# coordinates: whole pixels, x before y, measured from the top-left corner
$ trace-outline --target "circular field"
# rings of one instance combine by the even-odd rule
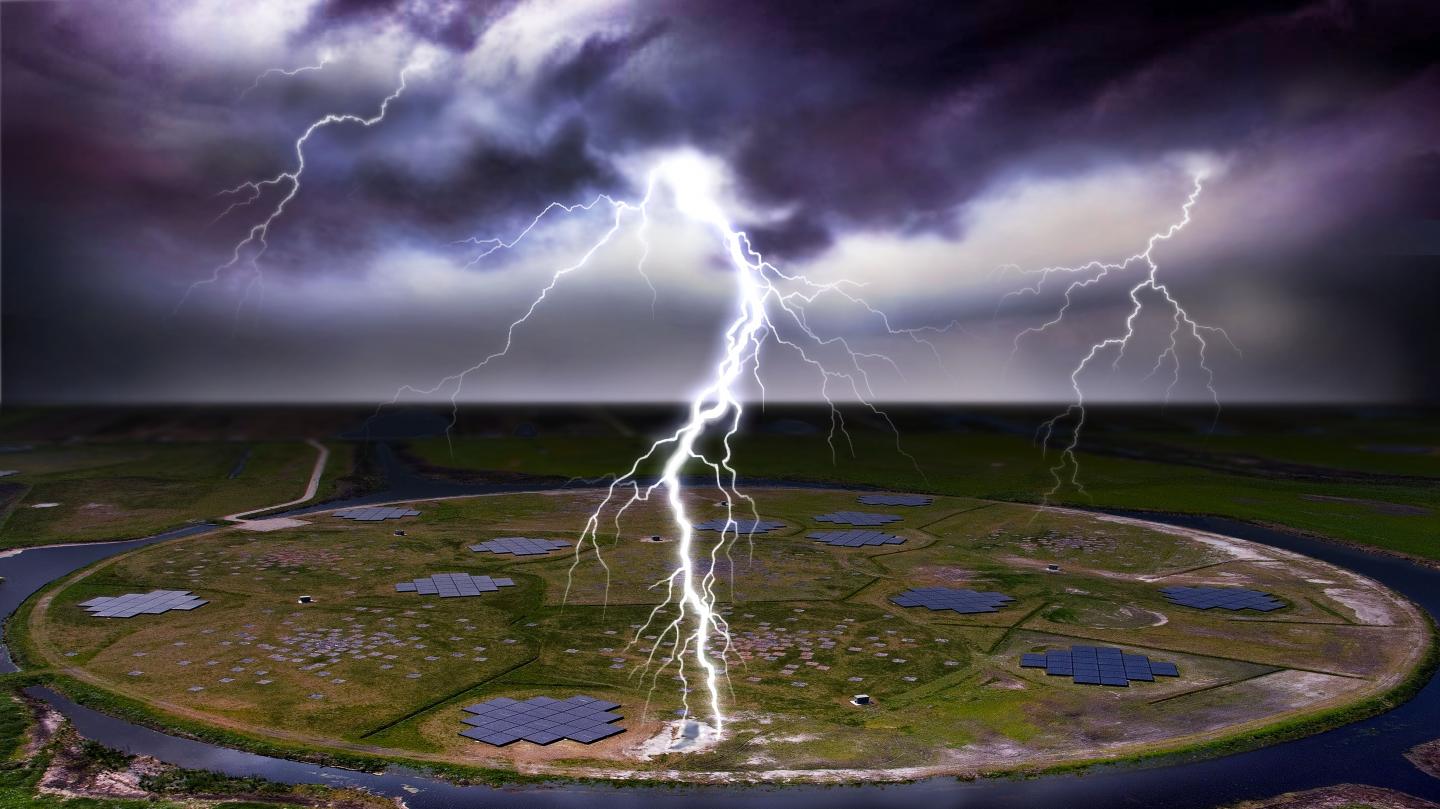
[[[601,535],[601,551],[522,556],[472,552],[468,546],[502,537],[575,540],[599,493],[520,494],[394,504],[421,512],[398,520],[359,521],[315,514],[310,524],[266,533],[235,530],[147,547],[80,572],[43,595],[28,616],[27,653],[78,679],[148,705],[158,715],[202,723],[297,749],[352,752],[536,773],[719,780],[868,780],[1027,769],[1189,747],[1354,704],[1392,689],[1420,662],[1430,632],[1410,603],[1372,581],[1315,560],[1242,541],[1120,518],[938,496],[925,506],[860,506],[855,492],[780,489],[753,491],[761,516],[783,526],[717,556],[715,590],[730,631],[723,734],[678,721],[682,685],[663,633],[642,627],[666,589],[653,587],[673,569],[677,547],[664,513],[648,504],[626,512],[624,539]],[[496,699],[569,698],[578,694],[615,704],[623,732],[593,743],[519,741],[500,747],[463,737],[465,706]],[[1074,647],[1107,647],[1175,666],[1179,674],[1096,686],[1020,664],[1024,655]],[[1201,610],[1170,603],[1160,591],[1173,586],[1247,587],[1273,594],[1286,606],[1273,612]],[[95,617],[82,602],[157,589],[186,590],[209,602],[200,608],[123,618]],[[837,510],[894,513],[903,519],[871,530],[901,537],[902,543],[838,548],[807,537],[813,531],[853,530],[813,519]],[[899,606],[891,599],[915,587],[1000,592],[1013,599],[994,612],[969,614]],[[395,585],[441,573],[465,573],[499,585],[476,596],[452,598],[398,591]],[[704,688],[692,675],[690,703],[700,721],[712,723]],[[690,506],[697,523],[725,514],[713,499],[693,497]],[[701,533],[699,550],[706,560],[716,534]]]

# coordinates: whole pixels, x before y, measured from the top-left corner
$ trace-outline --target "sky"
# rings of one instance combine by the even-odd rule
[[[1433,401],[1440,397],[1434,321],[1440,281],[1440,10],[1434,3],[1228,2],[1186,5],[993,2],[466,2],[451,0],[196,0],[0,3],[0,272],[3,276],[3,402],[379,402],[429,387],[505,345],[508,331],[559,269],[573,264],[612,222],[606,206],[549,216],[516,248],[484,255],[484,238],[513,238],[549,204],[642,198],[650,169],[679,154],[706,166],[731,220],[775,267],[864,297],[821,296],[809,325],[859,352],[876,399],[895,401],[1065,402],[1080,388],[1091,401],[1259,402]],[[399,397],[483,402],[679,400],[708,378],[735,307],[735,276],[710,234],[659,198],[643,234],[628,225],[579,272],[566,275],[514,335],[511,352],[453,388]],[[1064,294],[1089,261],[1120,262],[1180,221],[1185,226],[1151,250],[1158,279],[1207,337],[1205,350],[1188,334],[1166,355],[1176,316],[1169,300],[1146,289],[1136,316],[1130,290],[1150,268],[1139,261]],[[746,396],[814,402],[822,381],[801,356],[772,340]],[[390,95],[382,121],[325,125],[305,141],[301,183],[269,229],[263,254],[237,245],[290,188],[270,185],[251,203],[241,184],[297,169],[296,139],[325,115],[375,116]],[[1131,342],[1071,375],[1095,344],[1131,330]]]

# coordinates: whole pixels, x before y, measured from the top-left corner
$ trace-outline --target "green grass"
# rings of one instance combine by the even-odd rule
[[[1339,410],[1292,411],[1257,409],[1226,416],[1215,431],[1180,430],[1147,424],[1115,440],[1185,448],[1209,455],[1245,456],[1286,463],[1365,474],[1440,478],[1440,427],[1417,412],[1377,414]]]
[[[1106,735],[1119,726],[1148,724],[1175,738],[1192,734],[1182,700],[1151,707],[1151,699],[1251,680],[1276,667],[1375,676],[1401,665],[1419,638],[1376,647],[1372,630],[1347,623],[1348,608],[1308,581],[1324,572],[1228,564],[1291,605],[1265,622],[1174,608],[1139,577],[1220,562],[1215,549],[1174,535],[1087,516],[1037,512],[1025,506],[940,498],[888,529],[908,537],[905,546],[839,550],[802,537],[813,514],[853,506],[853,495],[835,491],[755,490],[760,512],[788,526],[734,552],[734,583],[723,568],[716,587],[733,630],[732,688],[741,713],[762,705],[768,720],[738,719],[733,736],[714,750],[684,758],[687,769],[748,769],[758,748],[790,767],[925,766],[939,749],[967,744],[1024,744],[1039,750],[1069,750],[1072,732]],[[668,673],[655,682],[635,679],[658,632],[628,643],[658,599],[651,585],[668,571],[673,545],[603,540],[609,579],[592,553],[523,559],[471,553],[466,545],[495,535],[572,536],[599,494],[484,497],[420,504],[421,517],[404,522],[407,537],[394,537],[395,524],[366,525],[326,517],[302,528],[261,535],[223,534],[157,546],[118,557],[55,589],[44,615],[21,611],[29,630],[12,635],[26,658],[57,667],[79,666],[106,684],[82,689],[109,711],[144,716],[151,698],[182,705],[236,729],[202,731],[264,745],[270,730],[299,734],[315,753],[361,743],[388,757],[470,764],[487,752],[454,734],[464,704],[500,696],[592,694],[622,702],[629,723],[672,716],[680,701]],[[1017,669],[1020,652],[1089,641],[1114,644],[1181,664],[1184,680],[1139,685],[1115,695]],[[75,605],[91,596],[182,585],[212,602],[196,612],[114,621],[94,619]],[[889,596],[923,583],[1002,590],[1017,600],[999,613],[967,616],[897,608]],[[478,599],[435,599],[394,592],[392,583],[442,570],[510,576],[518,585]],[[1257,714],[1296,715],[1283,693],[1252,685],[1203,697],[1217,729]],[[353,654],[313,656],[297,638],[328,633],[359,638]],[[664,511],[651,505],[627,513],[629,535],[671,534]],[[856,692],[871,693],[878,707],[861,711],[846,702]],[[717,508],[698,496],[689,507],[701,519]],[[578,761],[606,766],[588,747],[573,751]],[[477,763],[496,770],[509,766],[501,755]],[[1062,574],[1043,572],[1051,558],[1063,562]],[[314,596],[314,605],[296,605],[299,592]]]
[[[1049,500],[1055,504],[1221,516],[1286,527],[1314,535],[1362,544],[1440,561],[1440,484],[1399,485],[1324,483],[1229,474],[1201,468],[1080,453],[1080,477],[1084,492],[1066,484]],[[737,465],[749,478],[824,482],[1023,502],[1040,502],[1055,485],[1049,469],[1058,459],[1044,457],[1027,439],[1006,435],[906,432],[900,442],[915,462],[896,451],[894,436],[874,431],[855,431],[853,458],[844,443],[834,459],[822,436],[745,435],[735,442]],[[643,442],[609,437],[545,437],[533,438],[456,438],[453,453],[444,440],[416,442],[411,450],[432,465],[470,470],[495,469],[546,475],[593,476],[625,468]],[[1365,503],[1309,500],[1307,495],[1396,503],[1429,509],[1429,514],[1403,515],[1381,513]]]
[[[36,787],[49,761],[49,755],[45,752],[26,760],[17,760],[15,756],[23,742],[29,723],[26,709],[8,688],[0,688],[0,750],[5,751],[4,760],[0,764],[0,809],[98,809],[138,809],[143,806],[152,809],[166,809],[174,803],[121,800],[63,800],[37,794]],[[107,760],[114,760],[115,753],[101,749]]]
[[[37,786],[54,753],[53,746],[47,746],[26,760],[17,757],[30,724],[29,712],[17,693],[22,685],[47,682],[45,675],[22,674],[0,677],[0,785],[0,809],[141,809],[178,809],[182,804],[166,799],[199,796],[223,801],[216,805],[237,809],[272,809],[280,805],[293,805],[297,800],[316,799],[322,802],[342,796],[361,797],[346,791],[336,791],[324,786],[310,785],[291,786],[254,777],[233,777],[214,772],[171,767],[141,778],[140,787],[160,796],[153,800],[107,799],[63,799],[37,793]],[[80,739],[74,750],[81,769],[90,772],[124,769],[134,757],[87,739]],[[365,797],[364,805],[383,805],[379,799]],[[225,796],[235,796],[244,800],[224,801]]]
[[[5,454],[3,463],[22,472],[4,480],[27,487],[0,516],[0,547],[18,547],[145,536],[191,523],[294,499],[302,493],[313,469],[315,449],[301,442],[243,444],[215,442],[207,443],[109,443],[39,446],[30,450]],[[346,443],[334,445],[318,496],[324,498],[350,470],[354,448]],[[229,474],[247,449],[252,452],[242,472],[233,479]],[[42,503],[58,503],[54,507],[34,508]]]
[[[1053,484],[1047,459],[1021,437],[907,430],[902,441],[922,472],[883,433],[855,431],[855,454],[832,458],[822,436],[748,435],[736,442],[738,464],[750,478],[845,483],[957,496],[905,514],[910,541],[900,549],[840,551],[797,539],[817,511],[854,505],[835,492],[760,493],[761,511],[791,526],[758,541],[755,557],[737,551],[734,585],[723,575],[718,589],[736,627],[846,627],[842,645],[880,637],[889,656],[905,656],[917,682],[900,682],[887,658],[818,652],[813,659],[831,671],[799,670],[811,687],[794,689],[777,662],[751,658],[737,674],[736,697],[774,715],[766,726],[741,726],[732,743],[682,760],[695,770],[750,767],[752,738],[793,767],[923,764],[937,747],[976,744],[1054,745],[1053,730],[1087,711],[1086,690],[1014,669],[1019,652],[1088,640],[1127,646],[1179,664],[1202,694],[1147,706],[1107,703],[1107,720],[1178,722],[1188,701],[1223,712],[1228,688],[1251,700],[1242,683],[1275,667],[1383,672],[1402,654],[1349,624],[1349,609],[1292,575],[1260,580],[1290,604],[1270,622],[1240,627],[1222,617],[1178,614],[1152,591],[1124,577],[1206,564],[1206,549],[1172,537],[986,501],[1038,502]],[[480,782],[518,778],[503,760],[475,767],[452,758],[474,750],[453,734],[461,705],[495,696],[571,693],[608,694],[636,714],[644,691],[629,677],[640,661],[622,642],[655,602],[651,585],[668,571],[669,546],[629,542],[606,548],[611,581],[588,553],[572,574],[570,557],[518,560],[469,554],[465,545],[496,535],[573,537],[588,511],[587,498],[528,495],[427,503],[404,539],[389,535],[394,525],[366,526],[323,520],[305,529],[260,536],[228,534],[153,548],[106,563],[81,583],[61,587],[41,629],[29,627],[31,599],[8,629],[17,655],[35,664],[78,665],[104,677],[113,690],[57,679],[78,700],[112,713],[257,752],[374,767],[380,759],[324,744],[288,743],[157,712],[144,701],[153,695],[214,712],[216,719],[300,732],[326,731],[342,742],[380,745],[385,757]],[[212,516],[294,498],[307,479],[314,451],[302,444],[259,445],[238,482],[226,479],[242,444],[47,445],[12,457],[30,488],[0,529],[0,546],[136,535],[172,527],[189,515]],[[1063,487],[1051,502],[1097,507],[1221,515],[1440,560],[1440,495],[1426,482],[1323,483],[1081,453],[1080,478],[1087,490]],[[362,621],[392,618],[438,660],[406,659],[422,678],[404,681],[346,660],[332,667],[341,685],[286,670],[268,689],[255,686],[248,652],[198,633],[200,623],[220,623],[268,643],[283,634]],[[1375,474],[1433,476],[1431,457],[1374,453],[1370,445],[1433,443],[1419,425],[1398,422],[1385,430],[1326,423],[1324,440],[1276,432],[1198,437],[1146,430],[1128,437],[1220,457],[1238,454]],[[456,438],[453,455],[444,440],[415,443],[410,450],[434,466],[569,477],[596,475],[626,467],[643,442],[616,437],[542,435],[538,438]],[[1395,698],[1402,689],[1317,711],[1290,711],[1270,726],[1170,749],[1161,744],[1135,757],[1227,752],[1358,718]],[[887,604],[901,582],[942,584],[957,569],[968,586],[1002,589],[1018,601],[997,616],[919,616]],[[182,584],[213,601],[191,615],[98,624],[73,605],[94,595]],[[428,603],[392,593],[392,581],[442,570],[510,574],[520,585],[476,603]],[[626,518],[629,535],[673,532],[664,512],[640,507]],[[319,496],[344,484],[356,447],[337,444]],[[651,710],[663,718],[679,703],[664,677]],[[858,712],[843,700],[862,689],[877,697],[877,709]],[[181,657],[217,661],[214,673],[172,668]],[[1375,504],[1414,505],[1431,513],[1389,514]],[[792,742],[817,724],[845,732]],[[114,513],[76,511],[91,501],[116,506]],[[245,668],[230,685],[211,681],[234,666]],[[1081,548],[1054,541],[1073,535],[1097,541]],[[300,610],[294,595],[315,594],[318,604]],[[67,508],[29,510],[25,503],[63,502]],[[1172,622],[1152,628],[1149,615],[1164,611]],[[207,690],[197,697],[182,687],[203,679]],[[704,519],[714,506],[701,500],[691,510]],[[1063,565],[1060,576],[1040,572],[1047,561]],[[325,701],[304,699],[315,688],[326,689]]]

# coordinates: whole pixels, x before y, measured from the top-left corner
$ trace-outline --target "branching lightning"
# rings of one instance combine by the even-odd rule
[[[1206,175],[1198,171],[1192,178],[1192,186],[1178,220],[1148,238],[1145,249],[1114,263],[1094,260],[1075,266],[1056,266],[1027,271],[1009,265],[1004,269],[1037,276],[1035,283],[1004,296],[1000,302],[1017,296],[1042,294],[1045,283],[1053,277],[1072,277],[1063,292],[1063,301],[1052,318],[1039,325],[1024,329],[1015,336],[1011,354],[1012,360],[1027,336],[1042,334],[1062,323],[1072,306],[1076,292],[1098,286],[1113,275],[1120,276],[1138,265],[1142,276],[1128,288],[1129,310],[1120,333],[1094,342],[1068,375],[1074,399],[1065,410],[1043,423],[1036,435],[1042,447],[1049,449],[1058,427],[1068,420],[1073,420],[1070,435],[1063,445],[1058,464],[1050,469],[1055,483],[1046,498],[1056,495],[1068,483],[1084,494],[1076,451],[1086,419],[1085,394],[1080,380],[1085,371],[1106,352],[1113,352],[1112,369],[1118,368],[1136,333],[1136,322],[1144,309],[1143,293],[1158,294],[1174,316],[1166,347],[1159,353],[1146,381],[1160,372],[1169,360],[1173,375],[1164,393],[1167,404],[1181,378],[1181,339],[1190,339],[1198,353],[1197,366],[1203,375],[1205,387],[1218,415],[1220,404],[1207,354],[1209,347],[1205,335],[1218,335],[1238,354],[1239,350],[1223,329],[1197,322],[1158,276],[1160,267],[1154,255],[1156,248],[1176,236],[1192,222],[1192,213],[1201,195]]]
[[[525,311],[507,328],[503,346],[469,367],[426,388],[405,386],[391,402],[406,394],[429,395],[448,391],[454,409],[467,378],[509,354],[518,333],[566,277],[586,267],[630,223],[641,250],[636,267],[644,277],[650,209],[663,192],[682,216],[708,230],[733,271],[735,315],[723,332],[722,352],[705,386],[690,398],[686,419],[674,432],[654,442],[625,472],[611,481],[602,500],[589,517],[575,551],[572,574],[587,549],[594,551],[609,583],[610,571],[601,552],[602,524],[610,513],[618,541],[624,512],[659,495],[678,534],[675,569],[652,586],[665,594],[633,637],[631,645],[642,643],[651,627],[659,627],[640,676],[651,677],[651,691],[672,662],[681,683],[682,717],[690,717],[690,677],[703,681],[708,712],[717,733],[726,723],[722,695],[730,638],[728,625],[717,607],[716,568],[745,531],[743,520],[760,518],[755,503],[739,489],[739,475],[732,462],[732,441],[740,429],[744,411],[742,383],[753,378],[763,398],[764,386],[760,370],[763,345],[771,341],[796,352],[801,361],[815,371],[833,417],[828,441],[833,454],[837,435],[850,439],[833,394],[836,388],[896,428],[879,406],[869,365],[879,363],[899,374],[899,366],[887,356],[855,350],[843,336],[822,335],[808,322],[807,307],[823,296],[832,296],[861,308],[892,335],[903,335],[940,356],[924,333],[949,329],[903,329],[855,293],[853,282],[818,283],[779,269],[754,250],[746,234],[731,223],[718,200],[716,171],[697,155],[683,154],[662,160],[648,175],[642,199],[632,203],[603,194],[583,204],[550,203],[513,238],[471,238],[460,242],[479,248],[470,263],[520,245],[548,216],[609,209],[608,227],[585,249],[578,260],[555,271]],[[726,527],[708,550],[708,562],[701,554],[686,501],[686,467],[697,464],[723,499]],[[835,352],[844,360],[839,368],[828,366],[820,353]],[[643,480],[647,467],[660,466],[657,477]],[[710,439],[718,442],[718,450],[701,446]]]
[[[315,133],[332,125],[348,123],[370,128],[384,120],[391,106],[407,90],[409,73],[422,70],[427,66],[423,60],[415,59],[399,71],[396,88],[381,101],[376,112],[369,117],[347,113],[329,113],[311,123],[293,143],[295,166],[266,179],[246,181],[217,193],[218,197],[234,200],[213,220],[219,222],[238,210],[246,208],[260,200],[271,188],[282,192],[266,212],[233,247],[229,259],[213,268],[209,276],[191,283],[177,302],[171,316],[176,315],[198,289],[219,283],[232,272],[239,272],[246,281],[235,311],[236,321],[252,293],[258,291],[263,295],[263,275],[259,262],[269,247],[268,237],[271,226],[281,218],[287,207],[299,193],[306,166],[305,147]],[[277,72],[286,75],[322,67],[327,61],[323,59],[319,65],[289,71],[277,70],[268,71],[256,79],[257,85],[265,75]]]
[[[332,62],[332,55],[328,52],[321,52],[318,63],[311,65],[306,65],[292,69],[276,68],[270,68],[258,75],[250,86],[243,90],[238,97],[237,101],[242,100],[251,93],[256,91],[267,78],[274,76],[280,76],[292,78],[302,73],[319,71]]]
[[[853,399],[888,424],[896,437],[896,450],[918,465],[901,446],[897,427],[879,406],[871,368],[883,368],[904,378],[897,362],[885,355],[857,350],[843,335],[822,334],[811,322],[810,307],[822,298],[857,309],[891,336],[902,337],[931,353],[943,370],[941,355],[931,336],[962,328],[957,321],[942,327],[902,328],[860,295],[861,285],[846,281],[823,283],[779,269],[754,249],[747,235],[732,223],[720,201],[721,176],[714,165],[694,153],[680,153],[660,160],[646,176],[643,196],[634,203],[603,193],[585,203],[550,202],[514,237],[468,238],[456,243],[476,248],[470,266],[497,252],[517,249],[550,218],[598,211],[608,213],[608,225],[573,262],[555,270],[521,314],[508,325],[502,345],[474,364],[427,387],[403,386],[389,402],[395,404],[405,395],[449,395],[454,426],[460,393],[470,377],[510,354],[519,334],[566,278],[585,269],[630,228],[639,251],[635,267],[652,291],[652,312],[659,295],[645,270],[652,207],[667,200],[682,217],[704,229],[732,270],[734,315],[722,333],[720,355],[700,389],[690,397],[684,422],[671,433],[657,440],[611,483],[585,523],[570,570],[572,577],[588,549],[604,569],[607,602],[611,571],[601,550],[602,521],[618,542],[627,510],[658,499],[678,533],[674,568],[651,587],[664,595],[632,637],[631,645],[649,643],[646,666],[637,676],[649,677],[652,694],[661,675],[672,663],[681,686],[682,718],[690,717],[691,676],[703,682],[706,709],[717,733],[724,730],[729,627],[717,604],[716,570],[759,514],[755,502],[740,490],[732,445],[744,419],[744,389],[753,380],[763,403],[762,355],[769,344],[791,351],[814,372],[832,417],[827,442],[834,456],[838,436],[855,452],[835,394]],[[1157,357],[1150,376],[1172,369],[1166,398],[1179,382],[1182,341],[1194,342],[1207,389],[1218,407],[1206,336],[1226,333],[1195,321],[1160,278],[1154,250],[1185,228],[1201,192],[1203,176],[1196,176],[1180,220],[1149,238],[1144,250],[1113,264],[1095,260],[1078,266],[1015,271],[1038,277],[1034,284],[1011,295],[1041,295],[1051,278],[1070,277],[1055,317],[1015,335],[1012,358],[1027,336],[1043,333],[1063,322],[1076,293],[1140,266],[1142,276],[1128,288],[1131,305],[1121,333],[1095,342],[1069,375],[1075,401],[1041,428],[1041,441],[1048,446],[1062,422],[1074,420],[1072,432],[1053,470],[1056,493],[1067,481],[1080,489],[1076,450],[1085,419],[1084,372],[1110,350],[1117,366],[1130,344],[1147,295],[1158,295],[1174,314],[1168,345]],[[407,89],[408,74],[425,66],[414,61],[399,72],[397,85],[370,116],[333,112],[314,121],[294,140],[294,168],[224,190],[219,196],[231,200],[217,221],[273,195],[275,200],[232,249],[229,259],[184,291],[176,310],[198,289],[239,272],[246,281],[236,315],[254,290],[263,290],[260,261],[269,247],[269,230],[300,192],[310,137],[325,127],[346,123],[375,127]],[[690,468],[702,469],[705,488],[719,493],[726,517],[724,531],[707,547],[696,536],[687,500]],[[251,91],[267,77],[322,69],[328,58],[317,65],[261,73]]]

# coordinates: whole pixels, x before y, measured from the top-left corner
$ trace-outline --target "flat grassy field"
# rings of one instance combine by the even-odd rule
[[[1299,416],[1283,411],[1249,411],[1222,428],[1211,431],[1194,431],[1141,429],[1128,436],[1132,440],[1185,449],[1214,456],[1232,456],[1239,459],[1256,459],[1374,475],[1408,476],[1440,480],[1440,426],[1420,412],[1320,411]]]
[[[842,490],[757,489],[759,513],[785,527],[723,549],[709,533],[698,540],[732,634],[723,702],[729,720],[723,740],[680,755],[666,750],[678,730],[682,695],[667,608],[646,626],[675,560],[674,529],[651,503],[627,511],[620,539],[602,531],[599,549],[522,558],[471,552],[467,545],[503,535],[575,539],[599,493],[489,496],[413,503],[422,516],[381,523],[356,523],[322,515],[300,528],[261,534],[234,531],[140,549],[79,573],[35,602],[22,638],[28,658],[174,717],[309,748],[532,772],[661,774],[676,767],[697,778],[825,778],[836,768],[880,779],[1038,767],[1205,743],[1356,703],[1394,688],[1419,661],[1430,641],[1427,628],[1412,606],[1377,585],[1319,562],[1243,543],[1123,520],[971,498],[941,497],[925,507],[864,507]],[[461,706],[496,697],[570,696],[576,693],[619,702],[626,732],[594,745],[516,743],[500,749],[461,737]],[[1020,654],[1074,644],[1105,644],[1179,665],[1181,676],[1118,688],[1081,685],[1019,666]],[[904,544],[840,549],[805,538],[822,511],[859,510],[898,513],[904,520],[881,529],[906,538]],[[1277,594],[1287,606],[1269,614],[1202,611],[1169,604],[1158,589],[1174,584],[1248,585]],[[118,620],[94,618],[76,605],[90,598],[156,588],[189,589],[212,603],[190,612]],[[919,585],[998,590],[1016,599],[995,613],[968,615],[896,606],[890,598]],[[442,571],[507,576],[517,585],[473,598],[444,599],[394,591],[395,583]],[[710,721],[705,693],[688,658],[689,701],[699,720]],[[696,521],[724,515],[717,502],[697,495],[688,504]],[[857,692],[872,695],[870,708],[848,703]]]
[[[1234,473],[1187,465],[1080,452],[1080,490],[1068,482],[1047,499],[1060,504],[1223,516],[1284,526],[1317,535],[1440,561],[1440,456],[1378,455],[1383,461],[1400,463],[1409,472],[1425,471],[1434,479],[1399,483],[1314,481]],[[1028,437],[990,433],[903,431],[899,441],[906,455],[896,450],[896,436],[870,427],[853,432],[853,449],[841,438],[833,455],[823,435],[744,434],[735,441],[736,466],[750,479],[856,484],[957,496],[1040,503],[1056,485],[1050,470],[1058,458],[1044,456]],[[623,469],[649,443],[639,438],[599,436],[544,435],[532,438],[478,437],[416,441],[410,451],[433,467],[466,470],[498,470],[568,476],[597,476]],[[1318,439],[1285,438],[1270,440],[1207,437],[1185,439],[1212,448],[1242,443],[1255,453],[1274,452],[1277,459],[1301,446],[1314,447]],[[1361,450],[1311,449],[1313,453],[1364,454]]]
[[[131,443],[42,444],[0,453],[0,467],[19,471],[0,480],[9,487],[0,516],[0,547],[7,548],[146,536],[186,524],[294,499],[302,494],[313,469],[316,451],[303,442],[257,442]],[[337,477],[348,474],[353,462],[353,444],[331,444],[331,455],[319,496],[333,490]]]

